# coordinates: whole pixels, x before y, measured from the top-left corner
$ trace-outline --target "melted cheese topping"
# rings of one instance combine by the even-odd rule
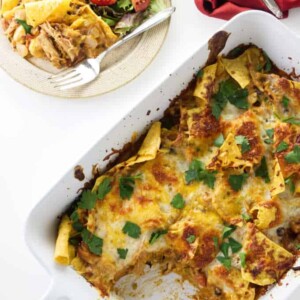
[[[79,209],[80,220],[89,231],[103,240],[102,253],[97,256],[83,240],[77,247],[77,253],[72,265],[104,295],[108,295],[119,278],[128,273],[140,271],[146,262],[168,262],[168,269],[180,273],[198,288],[199,299],[214,299],[216,293],[221,293],[225,299],[254,299],[257,294],[257,287],[274,283],[293,265],[296,252],[296,242],[292,240],[300,231],[300,200],[299,196],[300,163],[288,163],[284,157],[300,143],[300,127],[280,121],[287,117],[299,118],[300,89],[299,85],[277,75],[268,73],[261,68],[266,62],[265,53],[252,46],[236,59],[219,58],[217,63],[203,69],[203,74],[197,80],[195,89],[190,88],[177,99],[166,113],[173,121],[167,126],[166,118],[160,123],[154,123],[138,153],[126,161],[117,165],[97,180],[93,190],[95,194],[105,178],[111,179],[111,188],[102,200],[98,200],[92,209]],[[133,178],[132,193],[128,199],[121,198],[120,179],[125,176]],[[122,230],[127,222],[134,223],[140,230],[140,234],[134,238]],[[227,85],[221,96],[221,85],[230,79],[237,86],[238,91],[233,96]],[[223,101],[219,118],[215,118],[216,101]],[[234,101],[244,101],[246,91],[247,106],[242,109]],[[283,95],[290,99],[288,107],[283,108],[282,99]],[[215,139],[222,134],[224,139],[222,145],[216,146]],[[126,257],[121,257],[116,249],[126,249]],[[280,152],[277,146],[284,141],[288,145]],[[156,240],[151,239],[159,232]]]

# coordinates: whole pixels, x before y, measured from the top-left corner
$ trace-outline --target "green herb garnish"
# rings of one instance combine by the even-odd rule
[[[291,177],[290,177],[286,179],[285,178],[285,183],[289,188],[290,191],[293,195],[295,192],[295,185]]]
[[[296,145],[295,145],[293,149],[294,150],[290,152],[284,157],[286,161],[286,162],[291,163],[300,163],[300,146]]]
[[[283,122],[294,125],[300,125],[300,120],[299,118],[291,117],[283,120],[282,120]]]
[[[249,141],[246,136],[241,135],[239,135],[235,137],[235,140],[238,145],[242,145],[241,146],[242,153],[248,152],[251,148]]]
[[[290,99],[288,97],[284,96],[283,97],[281,102],[284,108],[287,109],[289,105]]]
[[[218,256],[217,259],[227,270],[230,270],[231,266],[231,258]]]
[[[252,218],[249,214],[245,213],[244,214],[243,212],[242,217],[246,222],[248,222],[252,220]]]
[[[232,253],[236,253],[240,251],[242,247],[242,245],[234,239],[230,237],[228,238],[229,242],[229,245],[232,251]]]
[[[196,236],[194,235],[189,235],[186,239],[186,241],[190,244],[194,243],[196,239]]]
[[[236,226],[232,225],[228,225],[228,226],[226,225],[223,230],[223,234],[222,235],[223,239],[225,239],[231,235],[236,229]]]
[[[197,78],[202,79],[204,74],[204,73],[203,69],[202,69],[198,71],[196,75]]]
[[[103,239],[98,237],[93,234],[88,230],[85,227],[81,233],[81,234],[83,242],[87,245],[89,249],[93,254],[100,255],[102,254],[103,240]]]
[[[288,149],[288,145],[285,141],[281,141],[277,147],[276,152],[277,153],[279,153]]]
[[[213,239],[214,246],[217,251],[219,247],[219,240],[217,236],[214,236]]]
[[[78,204],[78,207],[84,209],[90,210],[94,208],[97,200],[97,195],[91,191],[89,190],[84,190],[81,196],[81,198]]]
[[[126,259],[127,253],[128,253],[128,249],[117,248],[117,251],[120,259]]]
[[[248,174],[242,174],[240,175],[230,175],[228,180],[230,185],[234,191],[238,191],[241,190],[242,186],[245,182],[248,177]]]
[[[269,183],[270,181],[266,159],[266,157],[263,157],[261,161],[261,163],[259,167],[255,170],[255,175],[256,177],[260,177],[264,179],[266,183]]]
[[[229,243],[227,243],[223,242],[220,246],[220,250],[223,254],[225,258],[226,257],[227,259],[229,252],[229,247],[230,247]]]
[[[119,182],[120,196],[123,200],[128,199],[130,199],[133,193],[135,185],[135,180],[140,179],[142,175],[140,174],[135,176],[121,177],[119,178]]]
[[[31,34],[31,32],[32,26],[28,25],[25,20],[17,19],[15,21],[24,28],[26,34]]]
[[[263,51],[263,55],[266,61],[264,68],[264,70],[267,74],[268,73],[271,71],[272,67],[272,63],[269,57],[266,53],[267,52]]]
[[[140,234],[141,234],[141,230],[139,226],[137,224],[127,221],[124,226],[122,230],[123,233],[126,234],[131,237],[135,239],[139,238]]]
[[[84,227],[80,221],[79,218],[78,212],[76,210],[71,214],[70,218],[72,222],[72,226],[77,232],[81,232],[84,228]]]
[[[224,138],[223,134],[221,134],[215,139],[214,144],[214,146],[219,147],[221,147],[222,146],[224,142]]]
[[[271,144],[273,143],[274,133],[274,129],[268,129],[267,128],[266,133],[268,137],[268,139],[266,139],[263,141],[267,144]]]
[[[159,230],[155,232],[152,233],[150,238],[149,242],[151,245],[155,243],[161,236],[167,234],[168,231],[165,229],[161,230]]]
[[[185,172],[185,179],[187,184],[191,183],[193,181],[201,181],[208,186],[213,189],[216,178],[215,177],[216,171],[212,171],[212,172],[205,170],[204,164],[200,161],[198,160],[194,160],[190,163],[189,168],[189,170]]]
[[[248,109],[249,105],[247,100],[248,94],[248,90],[246,89],[241,89],[239,85],[233,80],[229,79],[221,82],[219,86],[219,91],[213,97],[212,110],[212,114],[216,117],[214,118],[219,119],[220,116],[222,111],[225,107],[228,101],[233,105],[240,109]]]
[[[179,209],[183,209],[185,205],[185,202],[181,194],[179,193],[177,194],[176,194],[173,198],[171,202],[171,205],[175,208]]]
[[[97,198],[100,200],[103,200],[107,194],[111,191],[112,187],[111,184],[111,180],[109,178],[105,178],[101,183],[98,188]]]
[[[239,255],[242,268],[245,268],[246,264],[246,254],[244,252],[240,252]]]

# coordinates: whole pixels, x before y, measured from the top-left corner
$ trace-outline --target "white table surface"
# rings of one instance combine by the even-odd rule
[[[84,100],[65,100],[42,95],[30,90],[11,79],[6,73],[0,70],[0,181],[1,200],[0,225],[1,230],[0,249],[0,300],[33,300],[40,299],[50,283],[48,275],[31,255],[24,242],[23,235],[24,222],[30,210],[66,171],[72,167],[84,153],[120,119],[128,112],[155,86],[180,64],[226,22],[225,21],[209,18],[199,13],[195,7],[193,0],[173,0],[177,10],[172,19],[170,30],[166,40],[160,52],[151,65],[135,80],[118,90],[106,95]],[[300,35],[300,9],[295,9],[290,14],[289,18],[282,21],[292,30]]]

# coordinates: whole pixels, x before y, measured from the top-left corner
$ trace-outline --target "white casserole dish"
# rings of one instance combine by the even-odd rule
[[[51,275],[52,279],[52,284],[43,299],[52,300],[95,300],[100,298],[97,292],[82,278],[72,269],[56,265],[53,261],[53,256],[58,219],[56,217],[60,215],[76,197],[78,189],[82,187],[82,183],[74,178],[74,169],[67,173],[35,207],[31,212],[26,223],[25,240],[32,253]],[[100,167],[104,167],[107,162],[103,162],[103,159],[111,148],[119,149],[131,139],[132,134],[135,130],[140,133],[154,120],[161,118],[164,111],[169,105],[169,100],[175,97],[189,82],[195,73],[205,62],[208,56],[207,44],[205,44],[193,55],[189,58],[169,77],[138,104],[135,109],[122,120],[83,157],[76,165],[81,165],[84,169],[87,181],[92,177],[92,166],[98,163]],[[223,52],[225,53],[241,43],[252,43],[264,49],[279,68],[288,72],[295,68],[296,73],[300,74],[300,38],[293,33],[276,19],[267,13],[253,11],[240,14],[220,29],[231,33]],[[296,294],[300,292],[300,282],[297,277],[297,272],[291,270],[282,282],[261,299],[281,300],[286,299],[294,300],[299,299]],[[143,280],[144,299],[186,299],[180,286],[178,287],[179,294],[173,293],[178,283],[170,284],[172,274],[166,278],[167,285],[158,288]],[[128,295],[125,299],[140,299],[142,295],[134,297]]]

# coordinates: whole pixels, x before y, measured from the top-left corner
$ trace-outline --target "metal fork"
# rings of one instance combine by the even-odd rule
[[[85,60],[78,65],[72,68],[70,68],[48,78],[53,85],[54,87],[60,90],[65,90],[77,87],[92,81],[99,75],[100,71],[100,66],[101,62],[108,53],[114,49],[122,45],[128,41],[153,27],[159,24],[170,17],[175,10],[175,7],[170,7],[166,9],[159,12],[152,17],[147,20],[134,30],[134,31],[127,35],[122,39],[118,41],[99,55],[97,58],[89,59]]]

